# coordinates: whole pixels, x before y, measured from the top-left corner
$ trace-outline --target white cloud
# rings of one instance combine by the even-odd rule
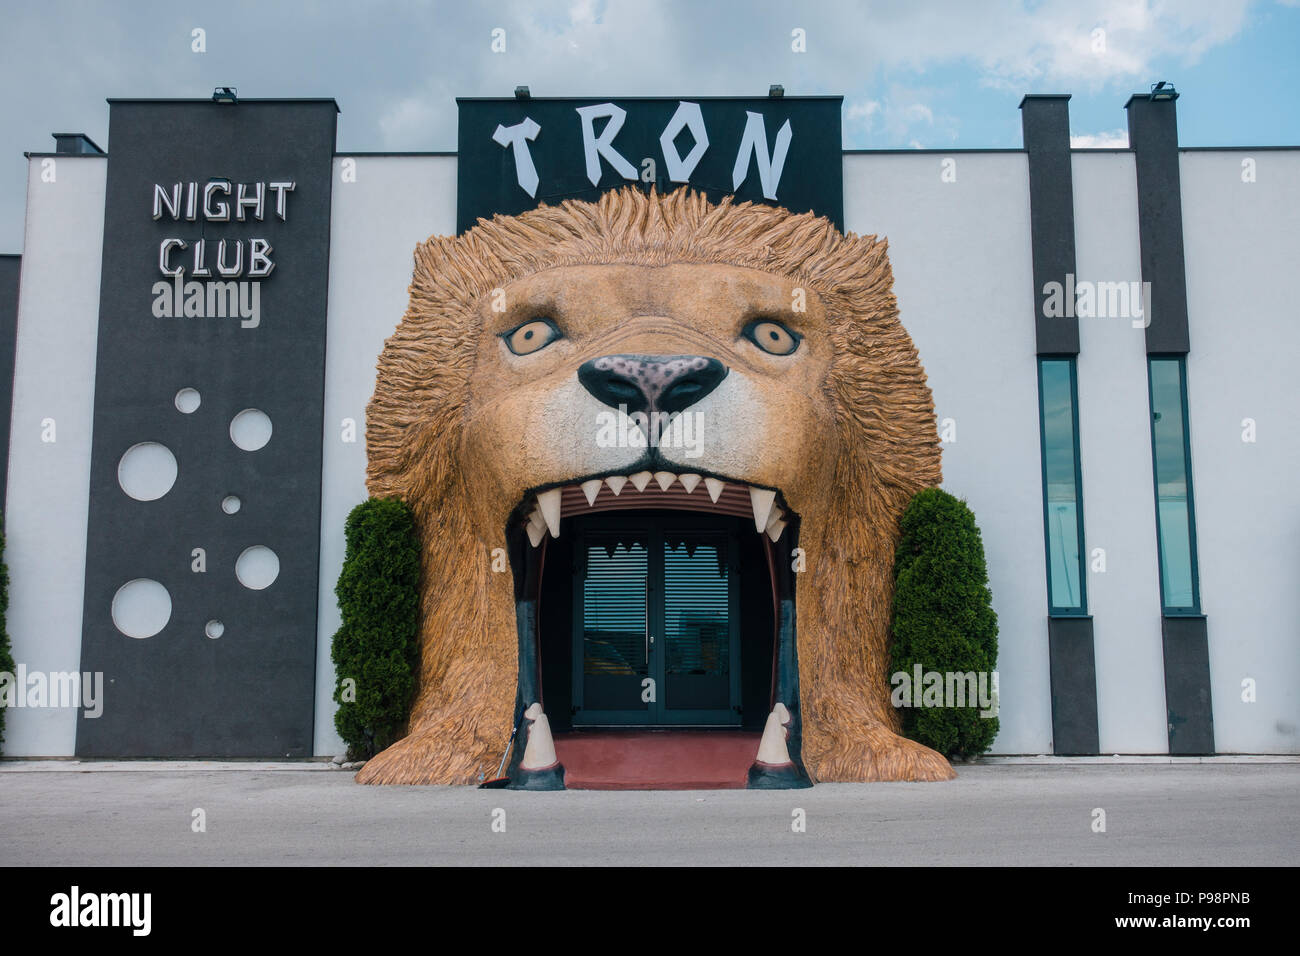
[[[1233,39],[1244,28],[1250,0],[1180,0],[1176,4],[1159,0],[1021,0],[995,5],[948,1],[863,7],[845,2],[816,7],[821,23],[808,23],[809,56],[820,46],[846,58],[847,64],[866,62],[877,68],[922,71],[961,64],[974,66],[983,85],[1023,92],[1032,88],[1044,91],[1056,85],[1064,90],[1146,85],[1156,64],[1193,65],[1209,50]]]
[[[931,101],[942,94],[931,88],[917,88],[895,85],[886,90],[881,99],[846,99],[843,115],[846,145],[861,146],[869,143],[895,145],[910,141],[909,145],[915,145],[918,137],[955,140],[959,124],[956,118],[934,108]]]
[[[877,100],[868,100],[866,101],[853,101],[847,102],[844,108],[844,118],[846,122],[865,122],[869,125],[871,119],[881,111],[881,103]]]
[[[933,112],[929,106],[919,103],[912,103],[902,108],[902,113],[905,120],[911,124],[924,123],[928,125],[933,125],[934,121],[934,117]]]
[[[1129,144],[1126,130],[1119,128],[1100,132],[1093,134],[1070,135],[1070,144],[1072,148],[1078,149],[1101,148],[1127,148]]]

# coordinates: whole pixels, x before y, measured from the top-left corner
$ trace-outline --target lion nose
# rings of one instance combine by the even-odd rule
[[[578,379],[588,391],[603,403],[615,408],[625,406],[628,411],[676,413],[688,408],[709,394],[726,376],[728,368],[715,358],[688,355],[666,356],[612,355],[593,359],[583,364],[578,371]]]

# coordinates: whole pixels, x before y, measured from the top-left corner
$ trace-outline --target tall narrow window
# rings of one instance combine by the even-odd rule
[[[1087,613],[1086,588],[1083,563],[1084,548],[1078,432],[1077,387],[1074,358],[1040,358],[1039,363],[1039,385],[1045,532],[1047,554],[1049,613],[1056,615],[1083,615]]]
[[[1162,607],[1164,614],[1200,614],[1188,426],[1187,397],[1184,357],[1176,356],[1149,358],[1149,378]]]

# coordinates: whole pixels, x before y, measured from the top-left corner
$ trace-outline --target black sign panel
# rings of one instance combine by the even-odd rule
[[[604,191],[630,184],[665,192],[687,185],[708,195],[713,202],[732,194],[740,201],[767,202],[797,212],[814,211],[843,228],[841,97],[770,97],[766,98],[459,99],[458,168],[458,233],[495,214],[514,215],[543,203],[553,205],[566,199],[594,200]]]
[[[15,366],[17,319],[21,257],[16,255],[0,255],[0,433],[3,437],[5,453],[4,472],[0,476],[0,504],[6,501],[10,427]],[[4,515],[0,512],[0,523]]]
[[[112,101],[97,358],[82,652],[82,671],[103,673],[102,714],[80,712],[76,751],[81,756],[308,756],[313,748],[325,341],[332,170],[337,108],[333,100],[315,101]]]

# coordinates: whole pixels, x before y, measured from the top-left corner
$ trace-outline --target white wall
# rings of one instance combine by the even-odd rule
[[[1300,625],[1297,621],[1297,596],[1300,592],[1300,442],[1296,438],[1295,416],[1300,406],[1300,317],[1297,313],[1295,287],[1300,245],[1300,150],[1231,151],[1180,153],[1190,343],[1188,378],[1191,449],[1202,606],[1207,618],[1215,741],[1219,752],[1300,752],[1300,691]],[[1242,442],[1242,419],[1257,422],[1257,442]],[[1257,702],[1242,702],[1242,680],[1256,681]],[[1256,182],[1242,182],[1243,161],[1254,159]]]
[[[60,156],[53,158],[33,157],[29,162],[26,227],[21,276],[7,496],[5,512],[10,605],[6,622],[16,662],[33,671],[79,672],[99,298],[107,162],[103,158]],[[74,754],[77,710],[13,708],[7,711],[4,750],[7,756]],[[42,442],[44,419],[54,419],[55,442]],[[54,182],[41,181],[46,162],[53,162]]]
[[[455,234],[456,162],[455,156],[339,156],[334,159],[325,391],[315,744],[317,755],[334,755],[345,749],[333,723],[335,674],[330,657],[331,641],[341,622],[334,592],[345,554],[344,524],[352,507],[365,500],[365,409],[374,389],[378,356],[406,310],[415,246],[435,234]],[[356,442],[342,441],[342,421],[349,418],[356,422]],[[355,162],[355,182],[342,181],[343,163],[349,159]]]
[[[1105,550],[1106,572],[1087,571],[1088,602],[1093,619],[1097,681],[1099,742],[1101,753],[1168,753],[1149,403],[1144,330],[1123,317],[1079,317],[1080,351],[1078,359],[1079,423],[1086,554],[1099,547]],[[1141,267],[1135,166],[1132,152],[1080,152],[1072,157],[1077,279],[1082,282],[1141,282]]]
[[[981,529],[999,627],[1000,729],[993,753],[1050,753],[1052,747],[1034,311],[1027,158],[1023,153],[955,153],[956,182],[941,181],[943,153],[911,154],[847,154],[844,159],[845,219],[849,231],[887,236],[901,318],[918,347],[935,398],[937,417],[955,419],[958,440],[943,447],[944,488],[969,502]]]

